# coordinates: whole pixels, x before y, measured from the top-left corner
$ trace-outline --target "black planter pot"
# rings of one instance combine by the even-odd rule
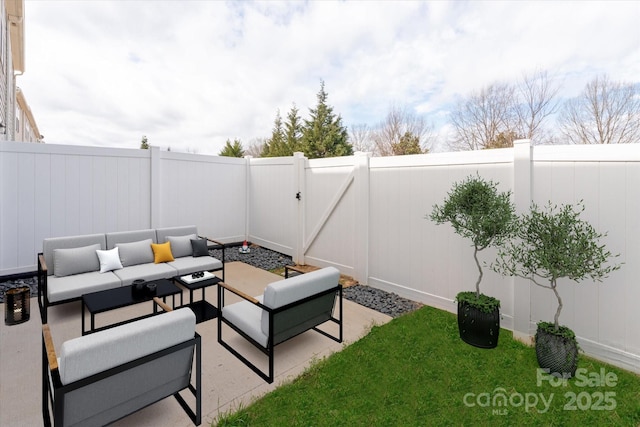
[[[497,347],[500,329],[500,320],[499,307],[490,313],[486,313],[471,305],[465,301],[458,301],[458,325],[460,337],[464,342],[473,346],[487,349]]]
[[[574,376],[577,368],[578,358],[578,347],[575,339],[571,339],[558,335],[552,333],[538,327],[535,338],[535,344],[536,354],[539,366],[544,369],[548,369],[550,374],[562,378],[569,378]]]

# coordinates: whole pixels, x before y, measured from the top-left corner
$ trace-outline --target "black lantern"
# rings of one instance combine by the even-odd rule
[[[26,286],[10,289],[5,292],[5,325],[16,325],[28,321],[30,317],[30,288]]]

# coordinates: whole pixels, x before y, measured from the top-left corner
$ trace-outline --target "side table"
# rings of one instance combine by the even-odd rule
[[[216,318],[218,314],[217,308],[206,300],[205,289],[210,286],[216,285],[223,280],[209,272],[202,272],[206,274],[202,277],[193,279],[191,274],[187,275],[174,277],[174,281],[178,283],[181,286],[189,290],[189,302],[186,306],[190,307],[196,316],[196,322],[199,323]],[[200,289],[202,293],[202,299],[194,302],[194,291]]]

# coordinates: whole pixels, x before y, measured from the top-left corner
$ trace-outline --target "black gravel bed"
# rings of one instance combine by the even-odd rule
[[[393,317],[397,317],[417,309],[423,305],[416,302],[382,290],[362,285],[355,285],[343,289],[343,297],[351,301]],[[283,268],[287,265],[295,265],[291,257],[262,247],[252,246],[248,254],[239,253],[238,247],[230,247],[225,249],[225,262],[240,261],[258,268],[266,270],[272,270]],[[4,302],[4,296],[7,289],[25,286],[30,286],[32,297],[37,296],[37,276],[17,278],[0,282],[0,302]],[[220,259],[222,255],[220,249],[213,249],[208,252],[214,257]]]

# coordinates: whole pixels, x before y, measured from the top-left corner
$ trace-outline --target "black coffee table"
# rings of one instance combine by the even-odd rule
[[[132,286],[127,286],[86,294],[82,296],[82,335],[144,318],[151,316],[157,313],[157,305],[154,301],[153,308],[153,313],[100,328],[95,328],[95,315],[101,313],[120,308],[140,303],[152,301],[154,297],[162,298],[166,303],[166,296],[173,296],[173,305],[175,308],[175,295],[180,294],[182,305],[182,290],[172,282],[166,279],[158,279],[147,283],[156,283],[156,291],[151,295],[144,294],[139,296],[133,294]],[[90,328],[87,332],[85,328],[85,308],[90,314]]]
[[[188,306],[190,307],[196,316],[196,322],[199,323],[216,318],[218,314],[217,308],[209,302],[205,300],[205,288],[211,286],[216,285],[223,280],[216,276],[189,283],[182,278],[185,276],[174,276],[174,281],[189,290],[190,297]],[[193,297],[194,291],[200,289],[202,292],[202,299],[194,302]]]

